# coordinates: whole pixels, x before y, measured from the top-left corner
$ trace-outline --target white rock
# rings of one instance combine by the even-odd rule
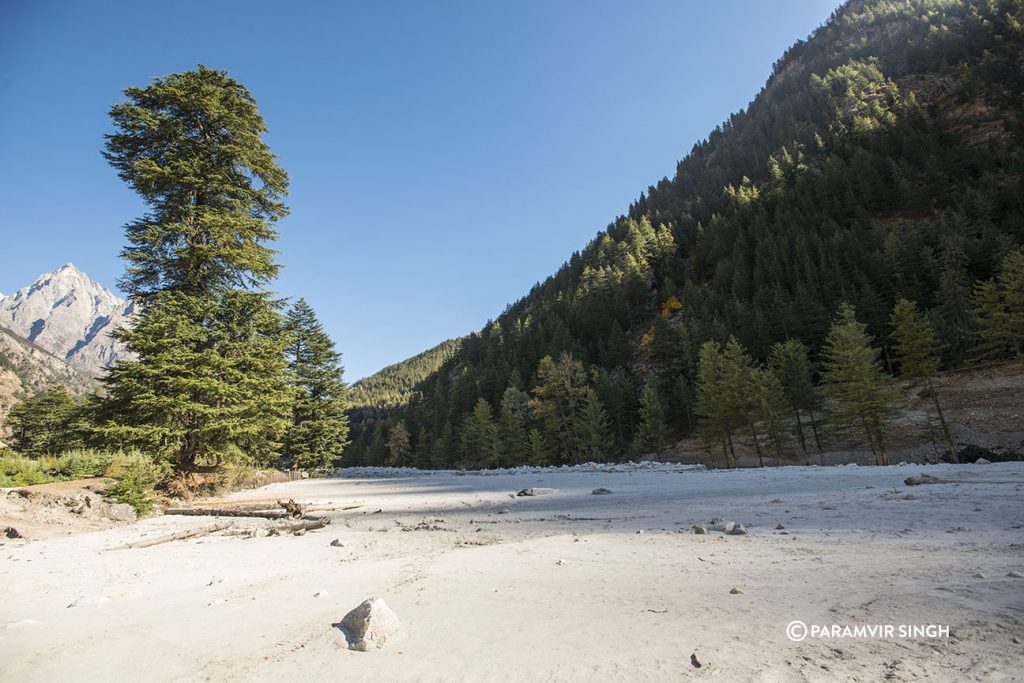
[[[1024,573],[1023,573],[1019,571],[1010,571],[1007,575],[1008,577],[1013,578],[1024,578]]]
[[[374,597],[368,599],[345,615],[341,622],[341,626],[346,635],[351,650],[365,651],[382,648],[394,639],[401,625],[399,618],[386,604],[382,598]]]
[[[124,503],[113,503],[108,506],[107,514],[107,518],[117,521],[133,522],[138,518],[135,510],[131,505]]]

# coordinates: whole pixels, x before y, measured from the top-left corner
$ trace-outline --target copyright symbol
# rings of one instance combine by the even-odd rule
[[[805,623],[799,620],[794,620],[787,625],[786,634],[791,641],[798,642],[803,641],[806,637],[808,633],[808,629]]]

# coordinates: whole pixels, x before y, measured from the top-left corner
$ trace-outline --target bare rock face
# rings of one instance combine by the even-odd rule
[[[350,649],[361,651],[367,651],[382,648],[395,637],[400,627],[401,623],[397,615],[388,607],[382,598],[372,597],[363,602],[344,617],[340,624],[347,637]]]
[[[119,298],[69,263],[55,271],[43,274],[31,285],[0,299],[0,325],[57,357],[92,375],[98,375],[124,355],[124,349],[110,336],[114,330],[126,324],[133,310],[132,305]]]

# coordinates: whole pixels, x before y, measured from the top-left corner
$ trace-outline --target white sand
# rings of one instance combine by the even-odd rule
[[[0,679],[8,681],[160,680],[573,681],[702,679],[778,681],[889,680],[1020,680],[1024,666],[1024,622],[1024,581],[1006,573],[1024,570],[1024,466],[1014,464],[811,468],[726,471],[543,472],[482,476],[448,473],[299,481],[239,494],[235,498],[291,497],[306,503],[364,501],[365,508],[331,514],[333,525],[300,537],[248,538],[215,536],[140,549],[107,551],[118,544],[212,524],[212,518],[159,517],[115,529],[0,547]],[[382,596],[404,622],[401,637],[384,651],[350,652],[337,625],[348,611],[369,596]],[[816,624],[949,624],[951,637],[787,640],[785,626],[794,619]],[[749,526],[748,536],[692,535],[688,528],[716,516]],[[941,478],[1020,481],[904,487],[903,479],[922,470]],[[509,493],[530,486],[559,488],[559,494],[513,499]],[[596,486],[612,489],[612,496],[590,495]],[[427,520],[429,529],[402,531]],[[693,652],[704,666],[691,666]]]

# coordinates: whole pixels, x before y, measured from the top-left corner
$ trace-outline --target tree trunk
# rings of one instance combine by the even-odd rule
[[[959,457],[940,403],[937,392],[931,379],[928,379],[928,389],[932,397],[946,441],[949,446],[954,462],[960,463]]]
[[[820,463],[823,467],[825,464],[823,449],[821,443],[816,420],[813,410],[808,409],[812,431],[817,449],[819,453]]]
[[[810,464],[809,455],[807,448],[805,436],[802,425],[802,419],[801,421],[800,411],[794,408],[793,412],[794,412],[797,428],[797,433],[800,445],[805,457],[807,464]]]
[[[759,467],[764,467],[764,463],[762,450],[757,435],[756,430],[751,426],[751,434],[757,455],[759,462]]]
[[[731,454],[732,461],[730,467],[732,468],[736,468],[736,457],[731,432],[727,431],[726,433],[727,435],[729,450]]]

